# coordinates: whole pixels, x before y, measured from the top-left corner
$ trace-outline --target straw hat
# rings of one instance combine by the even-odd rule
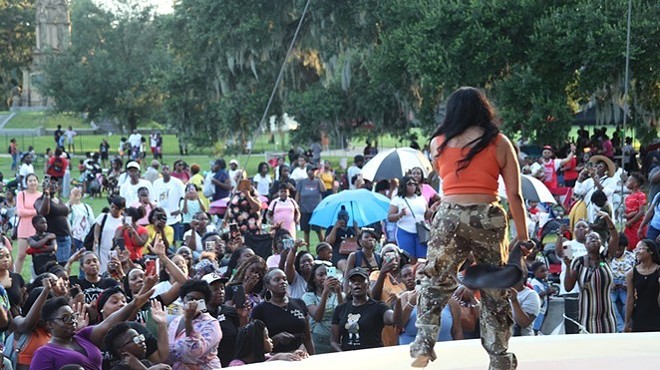
[[[616,169],[615,165],[613,161],[607,157],[602,155],[594,155],[589,158],[589,162],[596,164],[599,162],[603,162],[607,166],[608,174],[609,177],[613,177],[616,171]]]

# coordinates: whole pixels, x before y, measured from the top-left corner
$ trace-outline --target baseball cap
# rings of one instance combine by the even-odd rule
[[[215,282],[220,281],[224,283],[226,283],[229,279],[221,274],[216,272],[215,272],[204,275],[202,278],[202,280],[206,281],[209,285]]]
[[[370,278],[369,277],[369,274],[366,269],[365,269],[361,267],[355,267],[349,271],[347,275],[348,279],[352,278],[353,276],[358,275],[363,277],[366,279]]]
[[[132,161],[128,163],[126,167],[127,170],[132,168],[140,170],[141,169],[139,164],[136,161]]]

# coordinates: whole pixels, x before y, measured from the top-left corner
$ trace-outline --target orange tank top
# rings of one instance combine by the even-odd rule
[[[497,147],[501,134],[500,134],[485,148],[474,156],[469,163],[467,167],[457,172],[460,165],[459,161],[463,159],[469,153],[469,148],[452,147],[446,146],[441,156],[436,156],[433,161],[434,167],[436,171],[442,179],[442,187],[444,195],[469,194],[477,194],[498,195],[498,181],[500,173],[500,168],[498,164],[496,155]],[[438,148],[442,143],[445,137],[437,137],[433,139],[436,143]]]

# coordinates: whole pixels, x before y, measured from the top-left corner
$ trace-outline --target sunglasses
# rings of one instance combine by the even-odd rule
[[[415,182],[408,182],[407,185],[410,186],[416,186],[419,185]]]
[[[324,265],[328,267],[332,267],[333,266],[331,262],[323,260],[314,260],[313,263],[315,265]]]
[[[128,341],[121,345],[119,348],[123,347],[131,343],[138,344],[138,345],[144,342],[145,342],[145,336],[142,334],[140,334],[135,336]]]

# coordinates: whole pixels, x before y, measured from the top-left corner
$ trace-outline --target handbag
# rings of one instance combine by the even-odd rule
[[[343,240],[340,245],[339,250],[339,254],[346,255],[347,255],[358,250],[359,246],[355,237],[348,237]]]
[[[420,221],[416,221],[415,223],[417,236],[420,244],[427,244],[430,239],[430,234],[431,228],[425,220]],[[413,217],[416,219],[414,212],[405,198],[403,198],[411,212]]]
[[[18,238],[18,229],[21,219],[22,218],[18,217],[18,220],[12,229],[11,240],[16,241]],[[25,194],[26,193],[22,192],[23,198],[23,202],[25,205]]]

